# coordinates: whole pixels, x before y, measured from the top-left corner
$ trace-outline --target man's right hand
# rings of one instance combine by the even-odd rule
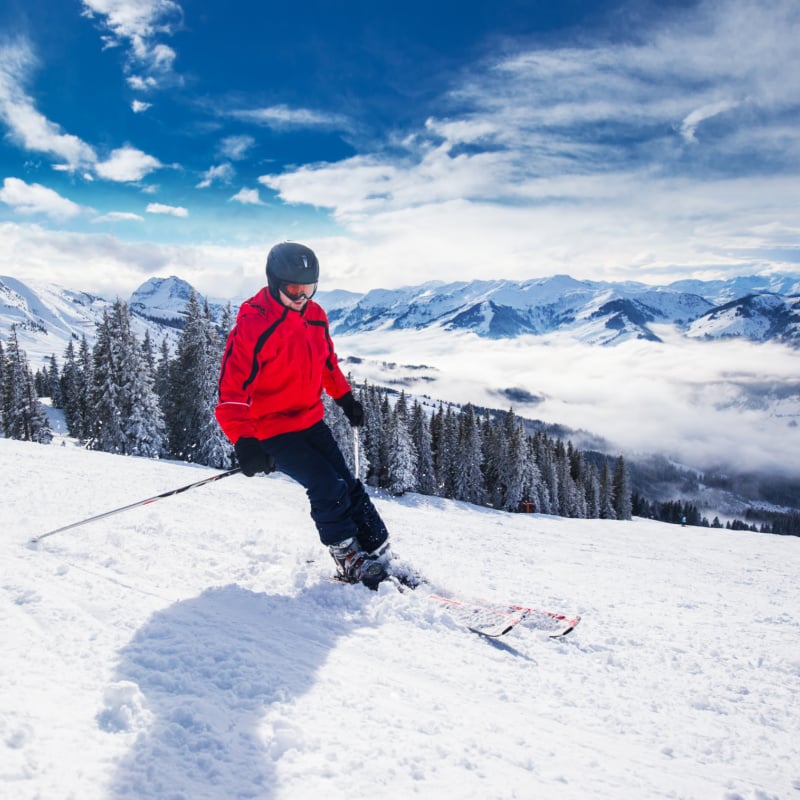
[[[253,437],[242,437],[235,443],[234,448],[238,462],[243,474],[247,477],[251,477],[260,472],[269,473],[275,470],[274,458],[264,451],[259,440]]]

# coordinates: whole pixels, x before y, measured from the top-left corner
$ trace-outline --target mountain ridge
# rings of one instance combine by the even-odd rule
[[[334,335],[386,330],[435,328],[444,334],[463,330],[490,339],[557,335],[590,345],[613,346],[629,340],[662,341],[654,325],[668,325],[689,339],[717,339],[737,336],[755,342],[774,341],[800,347],[800,276],[775,274],[708,281],[680,281],[660,287],[642,283],[580,280],[564,274],[518,282],[504,279],[449,282],[434,281],[396,289],[374,289],[362,294],[340,290],[320,291],[316,299],[326,308]],[[50,283],[0,276],[0,336],[7,337],[12,325],[18,326],[24,348],[37,358],[62,353],[69,339],[94,338],[94,328],[112,301]],[[152,340],[174,342],[182,327],[185,306],[193,287],[180,277],[150,278],[134,291],[128,301],[138,333],[149,330]],[[226,300],[207,300],[215,319],[220,320]],[[227,300],[235,311],[242,298]],[[202,303],[208,299],[197,291]]]

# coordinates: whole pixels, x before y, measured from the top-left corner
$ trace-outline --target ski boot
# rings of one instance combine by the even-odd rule
[[[360,545],[355,537],[351,537],[335,544],[329,546],[329,550],[336,564],[339,579],[344,582],[351,583],[361,583],[374,590],[387,577],[386,560],[382,557],[389,546],[387,542],[371,554],[360,549]]]

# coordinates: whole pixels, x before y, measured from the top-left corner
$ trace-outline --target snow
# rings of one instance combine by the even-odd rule
[[[435,498],[375,496],[398,552],[428,575],[436,591],[514,601],[582,615],[582,623],[563,641],[521,626],[496,644],[463,630],[420,590],[405,595],[386,585],[377,592],[328,581],[333,565],[315,537],[302,489],[280,474],[249,479],[238,475],[29,544],[29,537],[213,475],[206,468],[84,451],[68,443],[46,446],[0,439],[2,560],[0,564],[0,797],[108,800],[371,798],[487,798],[764,800],[795,797],[800,790],[800,687],[798,538],[670,526],[645,520],[618,522],[512,515]]]

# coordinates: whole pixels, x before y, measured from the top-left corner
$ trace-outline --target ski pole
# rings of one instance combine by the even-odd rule
[[[353,427],[354,445],[354,467],[355,478],[359,479],[360,468],[359,459],[359,437],[357,429]]]
[[[218,473],[210,477],[170,491],[91,517],[56,529],[32,538],[29,543],[33,545],[55,534],[120,513],[133,508],[150,504],[164,498],[169,497],[220,479],[239,473],[242,468],[235,468],[224,472]]]

